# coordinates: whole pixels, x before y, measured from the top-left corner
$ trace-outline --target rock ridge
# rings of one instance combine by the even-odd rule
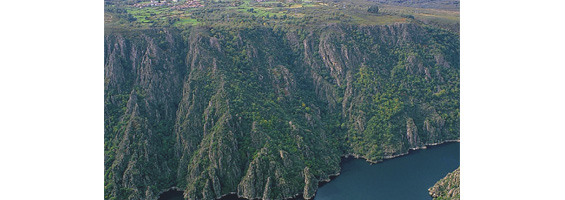
[[[307,199],[313,198],[320,182],[339,174],[341,156],[354,156],[376,162],[406,154],[410,150],[459,139],[459,36],[446,30],[417,24],[406,23],[382,26],[335,25],[305,29],[276,29],[265,27],[242,27],[199,26],[181,30],[164,29],[111,33],[105,35],[104,69],[105,99],[105,199],[156,199],[163,190],[173,188],[183,190],[186,199],[217,199],[229,194],[252,199],[287,199],[302,195]]]

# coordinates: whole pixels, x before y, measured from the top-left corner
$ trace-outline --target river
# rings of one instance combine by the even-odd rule
[[[428,149],[411,151],[409,154],[372,165],[361,159],[348,158],[342,160],[341,166],[342,166],[341,174],[330,182],[322,185],[316,193],[315,200],[367,199],[378,200],[421,200],[432,199],[429,195],[427,189],[431,187],[439,180],[460,166],[460,144],[457,142],[428,147]]]

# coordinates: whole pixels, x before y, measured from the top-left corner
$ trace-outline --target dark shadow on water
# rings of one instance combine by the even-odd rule
[[[243,198],[238,198],[236,194],[230,194],[225,196],[221,198],[219,199],[221,200],[248,200]]]
[[[170,190],[166,192],[165,192],[160,195],[158,200],[184,200],[183,195],[183,191]],[[240,198],[235,194],[230,194],[218,199],[221,200],[249,200],[244,198]],[[303,196],[301,195],[291,199],[289,200],[304,200]]]
[[[343,164],[350,162],[353,160],[357,159],[352,156],[348,156],[350,157],[341,157],[340,165],[340,169],[344,168],[343,167]],[[324,185],[329,183],[338,177],[338,175],[331,175],[333,176],[329,176],[329,179],[331,180],[327,181],[319,182],[318,184],[318,188],[324,186]]]
[[[160,195],[158,200],[184,200],[183,195],[183,191],[170,190],[166,192],[165,192]]]
[[[220,200],[248,200],[248,199],[236,197],[238,196],[235,194],[230,194],[228,195],[227,195],[219,199]],[[304,199],[302,195],[300,195],[294,198],[290,199],[287,200],[304,200]]]

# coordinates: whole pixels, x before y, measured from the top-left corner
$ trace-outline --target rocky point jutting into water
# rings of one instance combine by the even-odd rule
[[[174,187],[184,190],[185,199],[214,199],[233,192],[243,198],[268,199],[286,199],[301,194],[308,200],[315,195],[319,181],[328,180],[330,175],[339,173],[340,156],[351,154],[373,161],[404,153],[411,149],[434,143],[459,139],[459,36],[449,31],[416,23],[401,23],[381,26],[333,25],[303,29],[278,29],[267,27],[198,26],[187,29],[164,28],[140,31],[106,31],[104,40],[105,102],[105,199],[157,199],[160,193]]]
[[[460,199],[460,168],[457,168],[456,170],[451,173],[450,173],[439,181],[432,187],[428,190],[430,195],[435,199],[433,200],[449,199],[451,200]]]

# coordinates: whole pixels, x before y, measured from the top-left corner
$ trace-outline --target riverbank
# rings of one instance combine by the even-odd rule
[[[351,158],[360,159],[364,160],[372,165],[378,163],[384,162],[385,160],[389,160],[406,155],[408,155],[413,151],[424,149],[428,149],[429,147],[436,146],[449,143],[459,143],[461,140],[448,140],[440,142],[427,144],[422,146],[408,149],[408,151],[399,154],[387,156],[383,159],[375,161],[370,160],[362,156],[354,154],[345,154],[341,156],[340,169],[337,173],[333,174],[329,174],[326,178],[318,180],[318,188],[319,188],[329,183],[340,176],[342,172],[343,168],[343,164],[346,160]],[[236,192],[231,192],[221,196],[218,200],[245,200],[248,198],[243,197],[239,197]],[[167,190],[163,190],[160,194],[171,191],[178,191],[183,192],[179,188],[173,187]],[[301,193],[297,193],[290,200],[304,199]],[[316,198],[316,196],[313,196],[312,199]]]
[[[341,157],[348,158],[351,156],[357,159],[363,159],[368,162],[372,164],[376,164],[380,162],[382,162],[386,160],[402,156],[409,154],[410,151],[418,150],[422,149],[426,149],[429,147],[443,144],[447,143],[456,142],[460,142],[460,140],[447,140],[442,142],[436,143],[426,144],[423,146],[419,147],[411,148],[406,152],[394,155],[384,156],[384,158],[379,160],[373,161],[375,160],[371,160],[363,156],[358,155],[353,153],[345,154]]]
[[[411,151],[421,150],[423,149],[427,149],[430,147],[451,143],[460,143],[460,140],[445,140],[445,141],[434,143],[425,144],[425,145],[419,147],[411,148],[406,152],[394,155],[384,157],[383,159],[375,161],[367,159],[366,157],[351,153],[347,154],[344,154],[341,158],[343,159],[340,163],[340,171],[334,174],[329,175],[326,179],[319,180],[318,184],[318,188],[319,188],[329,183],[333,180],[337,178],[341,175],[342,168],[343,166],[342,165],[345,159],[353,158],[358,159],[362,159],[369,163],[371,165],[383,162],[387,160],[388,160],[406,155],[409,155]],[[311,199],[315,199],[316,196],[315,196]]]
[[[319,188],[313,199],[320,200],[347,199],[431,199],[427,190],[448,173],[460,166],[460,141],[445,141],[440,143],[434,143],[426,145],[426,151],[422,151],[403,153],[403,156],[396,155],[397,159],[382,159],[388,162],[379,161],[379,165],[373,165],[365,159],[356,159],[351,156],[342,160],[340,164],[340,175],[336,177],[332,177],[329,182],[320,182]]]

